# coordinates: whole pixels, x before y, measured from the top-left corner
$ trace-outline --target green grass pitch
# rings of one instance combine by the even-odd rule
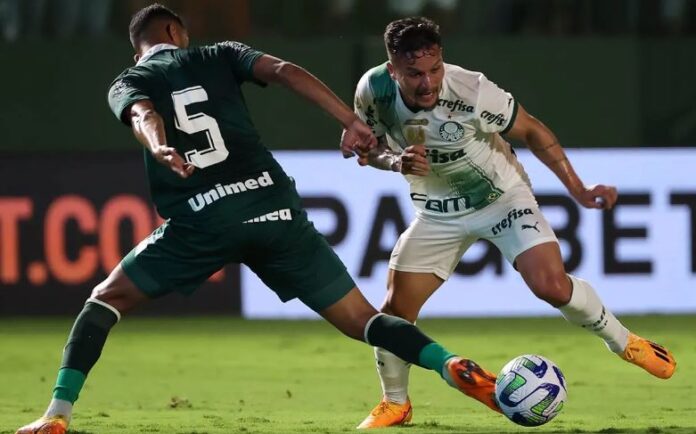
[[[343,337],[322,321],[248,321],[224,318],[185,318],[175,319],[127,318],[113,330],[99,364],[93,369],[75,409],[71,433],[318,433],[351,432],[381,397],[370,347]],[[656,379],[609,353],[598,339],[558,318],[528,319],[481,319],[421,320],[419,326],[450,349],[475,360],[496,373],[510,359],[525,352],[546,355],[560,366],[568,380],[569,399],[560,417],[539,428],[521,428],[447,386],[435,373],[412,367],[410,393],[415,410],[411,427],[386,430],[389,434],[446,433],[524,433],[539,432],[586,433],[696,433],[696,316],[624,317],[628,327],[671,348],[679,364],[673,379],[666,381]],[[0,320],[0,433],[8,433],[39,416],[46,407],[71,319],[5,319]]]

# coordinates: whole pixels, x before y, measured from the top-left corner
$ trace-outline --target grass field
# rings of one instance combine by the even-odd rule
[[[381,396],[370,347],[342,337],[325,323],[310,321],[247,321],[223,318],[169,319],[127,318],[113,330],[99,364],[92,371],[76,408],[72,425],[73,433],[316,433],[351,432]],[[450,388],[432,372],[413,367],[410,390],[415,413],[411,427],[387,430],[388,434],[556,432],[571,433],[696,433],[696,316],[624,317],[628,327],[673,349],[679,364],[673,379],[666,381],[656,379],[610,354],[599,340],[557,318],[523,319],[421,320],[420,327],[458,354],[469,356],[495,372],[508,360],[522,353],[539,353],[555,361],[567,376],[569,400],[561,416],[541,428],[521,428]],[[0,324],[0,433],[9,432],[41,415],[48,401],[71,319],[1,319]]]

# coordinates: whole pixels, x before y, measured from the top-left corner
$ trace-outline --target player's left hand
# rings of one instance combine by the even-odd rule
[[[586,186],[583,191],[574,195],[577,202],[581,204],[583,207],[610,210],[616,202],[618,195],[616,187],[598,184],[596,185]]]
[[[161,146],[151,151],[153,156],[159,163],[167,167],[179,176],[184,179],[188,178],[193,172],[195,168],[192,164],[185,161],[176,150],[175,148],[167,146]]]
[[[344,158],[350,158],[356,154],[360,157],[365,157],[370,150],[376,147],[377,141],[369,126],[359,119],[357,117],[350,125],[343,130],[341,139],[340,148]]]
[[[426,157],[426,148],[422,143],[417,145],[413,145],[406,147],[401,155],[401,161],[400,172],[405,175],[427,176],[430,171],[430,167]]]

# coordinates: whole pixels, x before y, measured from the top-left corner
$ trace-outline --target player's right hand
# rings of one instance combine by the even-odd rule
[[[574,195],[576,201],[586,208],[591,208],[608,210],[612,209],[617,200],[618,196],[616,187],[607,185],[598,184],[596,185],[585,186],[583,190]]]
[[[360,156],[365,156],[369,151],[377,146],[377,141],[370,127],[357,117],[354,121],[343,130],[341,139],[340,148],[344,158],[349,158],[356,154]]]
[[[190,163],[186,162],[178,153],[175,148],[165,146],[161,146],[154,150],[153,150],[152,154],[159,163],[169,168],[180,177],[186,179],[194,172],[194,166]]]
[[[401,173],[407,175],[428,176],[430,169],[428,161],[426,157],[426,150],[424,145],[420,144],[418,145],[411,145],[406,148],[401,155]]]

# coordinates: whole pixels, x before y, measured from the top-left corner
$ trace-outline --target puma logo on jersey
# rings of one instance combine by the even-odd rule
[[[517,220],[525,215],[530,215],[534,214],[530,208],[520,209],[513,208],[513,209],[509,211],[507,217],[502,220],[494,226],[491,229],[493,235],[496,235],[500,233],[505,229],[512,227],[513,221]]]
[[[466,152],[462,149],[457,150],[452,152],[442,152],[436,149],[426,149],[426,158],[428,158],[432,164],[436,164],[452,162],[456,161],[465,156]]]
[[[539,222],[537,220],[534,225],[522,224],[521,229],[522,230],[529,229],[533,229],[540,233],[540,231],[537,227],[537,226]]]
[[[211,204],[227,196],[233,195],[256,189],[263,188],[273,185],[274,183],[268,172],[264,171],[259,178],[251,178],[234,183],[226,184],[216,184],[214,188],[204,193],[200,193],[188,199],[188,203],[193,211],[197,212],[201,210],[206,206]]]
[[[258,217],[253,218],[243,222],[244,224],[253,223],[257,223],[271,221],[288,221],[292,220],[292,215],[289,209],[285,209],[277,210]]]

